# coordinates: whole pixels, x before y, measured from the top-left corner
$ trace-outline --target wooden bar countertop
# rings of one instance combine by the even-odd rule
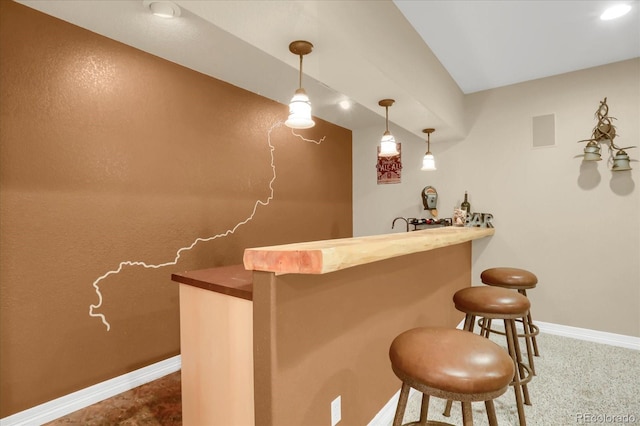
[[[253,300],[253,272],[244,268],[243,265],[231,265],[172,274],[171,279],[176,282],[193,286],[220,293],[249,300]]]
[[[245,249],[243,259],[244,267],[248,270],[273,272],[278,275],[291,273],[304,274],[322,274],[386,259],[440,248],[490,236],[495,233],[495,228],[457,227],[443,227],[409,232],[308,242],[256,248]]]

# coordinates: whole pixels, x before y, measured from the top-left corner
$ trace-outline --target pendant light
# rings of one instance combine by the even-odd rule
[[[427,150],[424,156],[421,170],[426,171],[432,171],[437,170],[435,164],[435,159],[433,155],[430,151],[430,134],[436,130],[432,128],[426,128],[428,129],[423,129],[423,133],[427,133]]]
[[[384,99],[379,101],[379,105],[385,107],[386,117],[386,130],[381,138],[380,147],[379,157],[389,157],[399,155],[395,139],[389,130],[388,109],[395,101],[392,99]]]
[[[311,104],[305,91],[302,87],[302,73],[303,56],[310,53],[314,47],[309,41],[298,40],[290,43],[289,48],[290,52],[299,56],[300,60],[299,79],[299,86],[291,100],[289,106],[289,116],[285,123],[286,126],[295,129],[305,129],[313,127],[315,123],[312,118],[311,113]]]

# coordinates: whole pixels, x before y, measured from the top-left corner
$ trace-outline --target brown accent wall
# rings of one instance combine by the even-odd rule
[[[280,123],[288,113],[285,106],[82,29],[12,2],[1,0],[0,5],[0,376],[1,418],[179,353],[178,285],[169,279],[172,272],[241,263],[243,248],[311,240],[352,236],[351,131],[317,119],[316,128],[298,132],[308,139],[323,140],[321,144],[305,142]],[[100,303],[93,285],[96,280],[102,295],[102,305],[94,312],[104,314],[111,327],[109,332],[99,318],[89,316],[90,305]],[[148,267],[121,263],[144,262]]]

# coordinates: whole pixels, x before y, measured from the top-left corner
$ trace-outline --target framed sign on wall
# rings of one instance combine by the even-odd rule
[[[401,172],[402,168],[401,153],[402,155],[401,143],[397,143],[397,147],[398,155],[390,156],[380,156],[380,146],[377,147],[377,163],[376,167],[377,171],[377,184],[395,184],[401,182]]]

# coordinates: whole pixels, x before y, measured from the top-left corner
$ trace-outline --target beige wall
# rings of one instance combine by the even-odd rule
[[[172,272],[241,263],[244,247],[352,236],[351,171],[351,131],[318,120],[317,127],[299,134],[320,144],[302,140],[282,125],[271,128],[286,117],[287,107],[8,1],[0,1],[0,304],[0,418],[180,353],[179,352],[178,285],[169,279]],[[102,305],[94,312],[105,315],[111,331],[98,318],[89,316],[90,305],[100,303],[94,283],[101,289]],[[128,265],[122,262],[141,262],[150,267]]]
[[[583,165],[580,156],[584,145],[576,142],[589,137],[596,122],[594,115],[601,100],[606,97],[619,134],[616,143],[622,146],[640,145],[640,58],[468,95],[466,101],[470,132],[466,138],[458,142],[439,143],[437,128],[431,139],[431,150],[436,157],[438,170],[434,172],[419,172],[419,162],[425,152],[425,142],[398,130],[394,136],[403,143],[403,182],[398,185],[377,186],[372,165],[375,161],[375,145],[381,129],[354,129],[354,235],[365,235],[390,232],[391,221],[395,216],[429,217],[420,204],[420,190],[431,184],[438,190],[440,215],[450,217],[454,207],[460,204],[465,190],[469,191],[472,210],[494,213],[496,233],[490,241],[474,242],[474,283],[479,283],[479,274],[485,268],[504,265],[527,268],[539,275],[540,285],[531,294],[535,318],[539,321],[640,337],[640,181],[640,149],[629,149],[633,171],[613,173],[605,161]],[[555,147],[532,148],[532,117],[555,113]]]

